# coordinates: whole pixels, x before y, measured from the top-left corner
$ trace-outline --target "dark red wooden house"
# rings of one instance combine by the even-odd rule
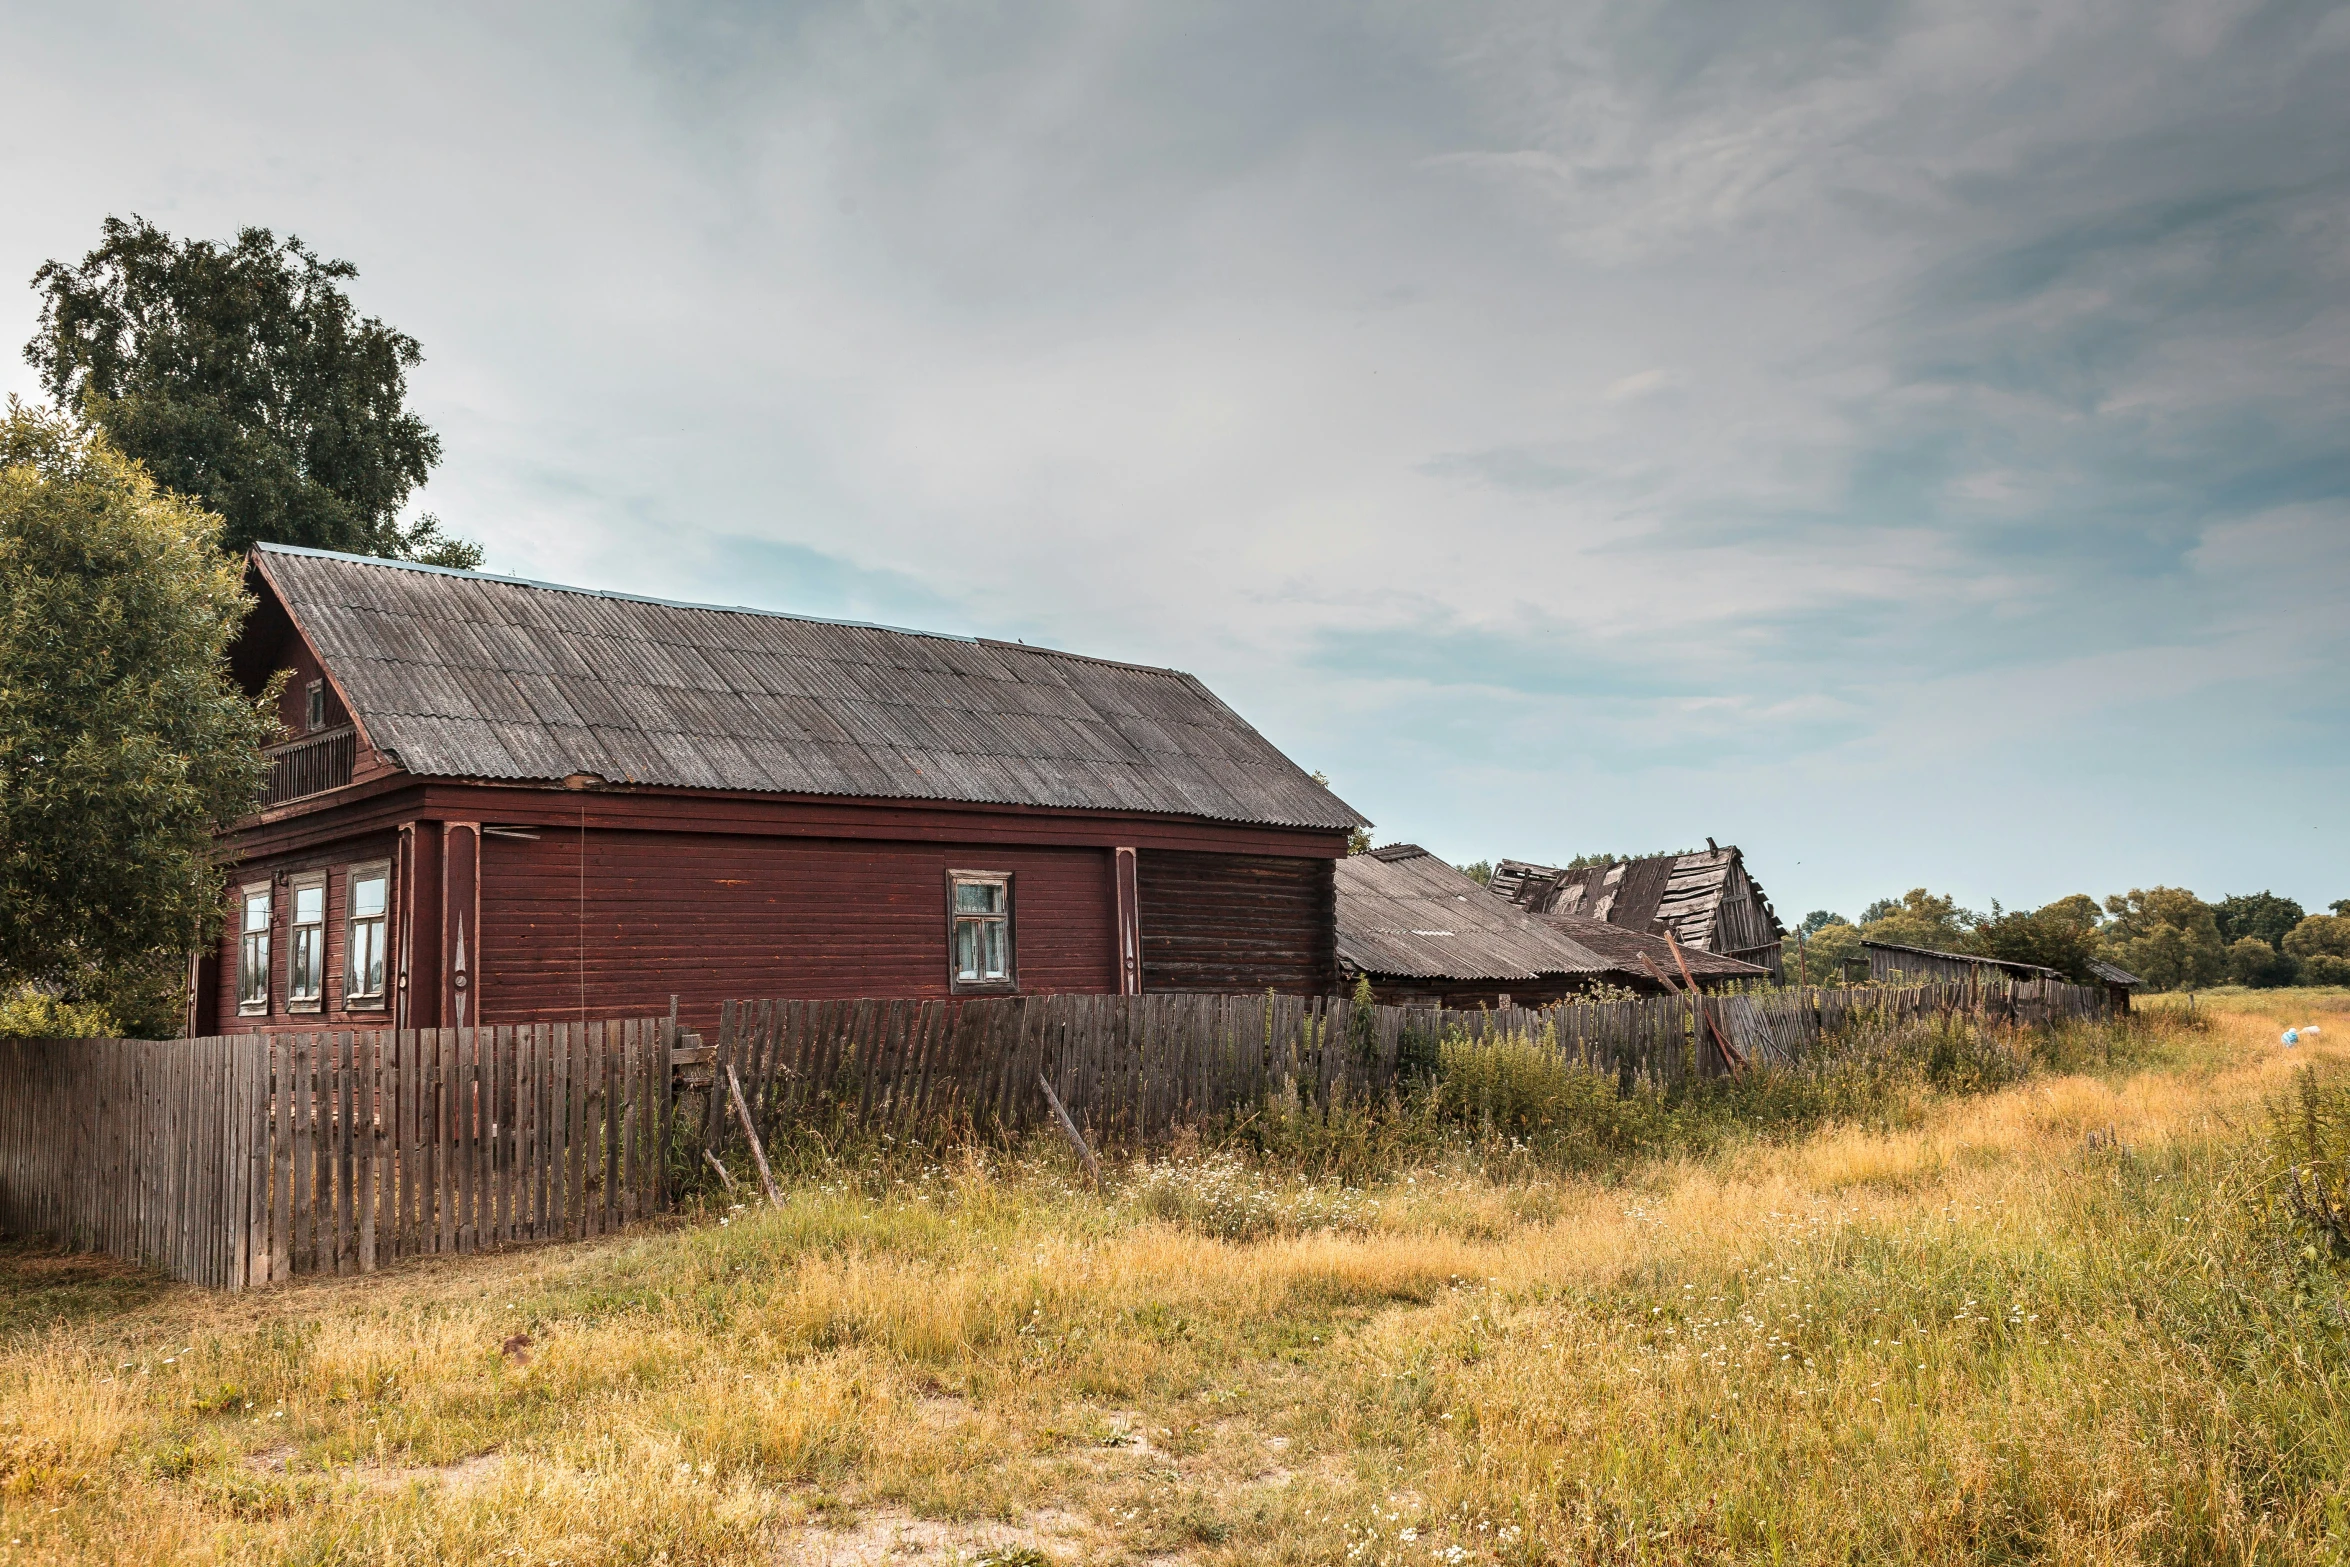
[[[1010,644],[740,609],[705,607],[266,545],[249,562],[257,605],[232,656],[235,673],[253,691],[284,669],[287,742],[275,747],[266,804],[225,842],[233,917],[221,944],[198,961],[189,1026],[199,1033],[296,1026],[449,1026],[651,1014],[679,995],[688,1026],[713,1025],[722,998],[1233,990],[1326,993],[1336,982],[1333,867],[1362,819],[1187,674]]]

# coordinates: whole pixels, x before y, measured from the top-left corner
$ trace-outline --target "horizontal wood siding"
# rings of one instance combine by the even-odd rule
[[[1337,986],[1334,861],[1330,859],[1145,850],[1139,854],[1137,867],[1144,991],[1328,993]]]
[[[1022,992],[1102,992],[1116,989],[1113,895],[1109,856],[1105,850],[1002,845],[954,846],[707,834],[541,828],[535,840],[488,835],[483,842],[482,929],[475,988],[484,1022],[496,1024],[659,1010],[677,993],[686,1027],[716,1027],[721,997],[761,992],[813,998],[888,995],[916,997],[948,995],[945,875],[950,868],[1010,871],[1014,877],[1015,964]]]

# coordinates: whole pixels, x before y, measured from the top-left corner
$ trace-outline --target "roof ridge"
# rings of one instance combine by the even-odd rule
[[[991,640],[965,634],[946,633],[841,617],[829,617],[741,605],[722,605],[584,587],[515,576],[299,546],[262,542],[252,546],[256,553],[290,555],[475,580],[497,586],[520,587],[575,594],[595,598],[725,614],[739,614],[876,631],[985,646]],[[1003,646],[1027,646],[1013,642]],[[1139,669],[1156,666],[1132,665]]]
[[[1017,641],[1007,641],[995,638],[975,637],[964,639],[981,646],[1047,656],[1113,668],[1117,668],[1187,680],[1194,678],[1188,672],[1165,666],[1110,659]]]

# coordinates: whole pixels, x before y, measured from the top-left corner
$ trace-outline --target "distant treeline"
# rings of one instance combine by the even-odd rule
[[[2003,910],[1996,901],[1985,915],[1920,887],[1870,904],[1856,922],[1829,910],[1815,910],[1801,922],[1803,962],[1815,979],[1857,956],[1864,939],[2048,965],[2081,983],[2090,981],[2089,960],[2101,959],[2135,973],[2155,990],[2191,989],[2229,983],[2258,987],[2350,984],[2350,899],[2335,900],[2327,913],[2309,914],[2296,901],[2266,891],[2207,902],[2183,888],[2157,887],[2097,899],[2076,893],[2034,910]],[[1792,936],[1786,956],[1791,977],[1798,963]]]

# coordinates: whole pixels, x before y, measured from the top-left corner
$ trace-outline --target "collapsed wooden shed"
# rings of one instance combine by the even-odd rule
[[[1490,892],[1532,914],[1577,916],[1640,934],[1670,933],[1685,948],[1732,959],[1778,974],[1784,928],[1736,846],[1719,847],[1709,838],[1707,851],[1612,862],[1566,869],[1512,860],[1498,862],[1489,884]]]
[[[1457,1009],[1488,1005],[1543,1005],[1606,986],[1653,992],[1663,989],[1659,974],[1681,984],[1681,962],[1703,989],[1768,976],[1768,970],[1700,950],[1686,950],[1677,958],[1666,939],[1573,914],[1533,914],[1494,897],[1468,876],[1416,844],[1397,844],[1342,859],[1336,866],[1337,951],[1344,978],[1368,977],[1375,997],[1388,1005],[1432,1000]]]

